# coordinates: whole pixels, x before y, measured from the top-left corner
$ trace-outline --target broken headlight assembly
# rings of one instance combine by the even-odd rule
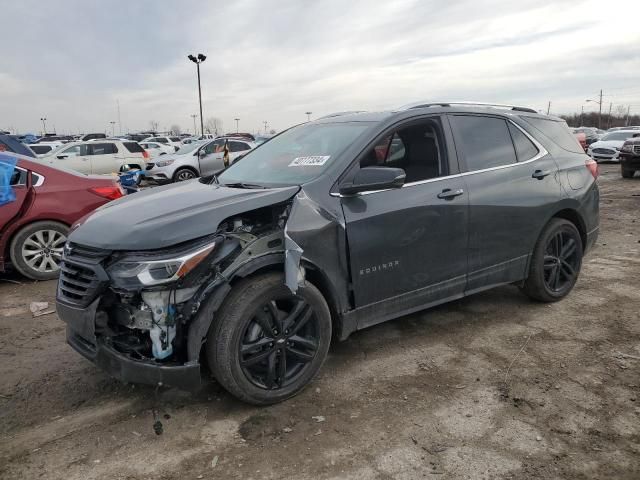
[[[158,286],[172,283],[183,278],[211,254],[215,248],[216,241],[210,238],[199,242],[178,248],[152,252],[136,252],[126,253],[107,268],[107,272],[111,279],[114,287],[126,289],[137,289]]]

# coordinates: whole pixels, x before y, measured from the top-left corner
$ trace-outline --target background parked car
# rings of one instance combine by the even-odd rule
[[[151,158],[157,157],[161,155],[175,153],[176,151],[173,145],[165,144],[157,142],[141,142],[140,146],[148,152]]]
[[[114,141],[89,141],[72,143],[41,158],[41,161],[60,168],[64,168],[87,174],[110,174],[114,172],[118,172],[123,165],[129,165],[136,168],[144,169],[149,155],[138,143],[130,141],[126,142]]]
[[[10,184],[16,196],[15,200],[0,206],[0,271],[4,271],[8,258],[19,272],[32,279],[41,280],[55,278],[58,274],[63,249],[70,227],[81,218],[103,204],[122,196],[121,190],[115,179],[102,177],[84,175],[51,167],[19,155],[6,153],[18,159]]]
[[[152,142],[161,143],[165,145],[172,146],[174,147],[174,151],[176,151],[182,146],[182,142],[180,138],[175,136],[170,137],[168,136],[155,136],[153,137],[149,137],[143,140],[143,142]]]
[[[619,158],[621,169],[621,174],[623,178],[632,178],[636,171],[640,171],[640,137],[636,137],[629,140],[625,141],[619,152]]]
[[[147,166],[146,178],[160,183],[177,182],[214,174],[224,169],[224,163],[223,159],[225,143],[228,143],[230,164],[233,163],[236,158],[254,148],[257,144],[243,139],[231,138],[221,138],[202,144],[191,144],[183,146],[176,154],[163,156]]]
[[[87,141],[95,139],[104,139],[108,136],[104,133],[89,133],[82,135],[79,139],[79,141]]]
[[[609,132],[603,136],[601,140],[591,144],[588,149],[587,154],[597,161],[618,161],[618,154],[621,148],[627,139],[636,137],[640,137],[640,131],[636,130],[616,130],[618,131]]]
[[[44,156],[61,147],[65,143],[58,141],[52,142],[44,142],[33,144],[28,145],[35,154],[39,157]]]

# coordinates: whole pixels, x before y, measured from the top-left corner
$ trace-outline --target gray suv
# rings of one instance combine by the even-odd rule
[[[584,253],[594,244],[598,231],[597,164],[585,154],[564,121],[523,107],[430,103],[388,112],[338,114],[290,128],[254,149],[217,176],[147,190],[101,207],[70,234],[64,253],[57,295],[58,314],[67,324],[68,344],[100,367],[123,381],[197,388],[201,381],[201,360],[205,360],[216,379],[237,398],[258,405],[272,404],[293,396],[314,378],[325,360],[331,340],[344,340],[354,331],[500,285],[515,284],[534,301],[555,302],[566,296],[576,284]]]

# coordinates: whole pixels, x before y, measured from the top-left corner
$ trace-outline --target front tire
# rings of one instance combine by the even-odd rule
[[[565,297],[573,288],[577,280],[580,271],[583,254],[582,240],[578,231],[574,224],[564,219],[554,218],[547,225],[536,243],[531,260],[529,275],[525,281],[522,290],[528,297],[541,302],[556,302]]]
[[[331,338],[331,315],[325,299],[315,286],[309,283],[300,287],[295,296],[284,284],[284,276],[280,273],[269,273],[243,280],[235,286],[216,315],[207,338],[206,350],[209,366],[219,383],[234,396],[243,401],[256,405],[269,405],[283,401],[299,393],[317,374],[326,358]]]
[[[69,228],[57,222],[49,221],[43,221],[30,224],[20,230],[14,237],[10,246],[10,257],[13,265],[24,276],[34,280],[48,280],[57,278],[59,273],[59,266],[62,256],[63,247],[66,242]]]
[[[623,178],[633,178],[634,174],[635,174],[635,170],[631,169],[626,169],[628,168],[621,167],[621,174]]]
[[[197,173],[192,170],[188,168],[179,168],[175,173],[173,178],[174,182],[186,181],[192,179],[197,178]]]

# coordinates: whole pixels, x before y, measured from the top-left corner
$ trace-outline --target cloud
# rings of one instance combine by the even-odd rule
[[[551,100],[553,113],[573,112],[603,87],[608,102],[640,105],[640,30],[620,27],[619,19],[640,17],[640,2],[557,1],[553,2],[492,0],[451,2],[431,0],[364,1],[322,0],[307,3],[298,0],[164,3],[147,0],[100,2],[22,0],[3,7],[4,22],[0,37],[5,48],[0,73],[0,128],[13,126],[22,131],[37,130],[43,114],[60,131],[104,131],[117,116],[116,101],[120,106],[123,130],[147,129],[150,120],[158,121],[162,129],[177,122],[185,129],[194,128],[190,115],[198,112],[195,66],[185,55],[203,52],[209,58],[201,65],[204,117],[219,116],[230,129],[238,116],[242,130],[257,131],[265,120],[277,130],[304,120],[306,110],[318,116],[334,111],[387,109],[421,99],[468,100],[524,104],[543,110]]]

